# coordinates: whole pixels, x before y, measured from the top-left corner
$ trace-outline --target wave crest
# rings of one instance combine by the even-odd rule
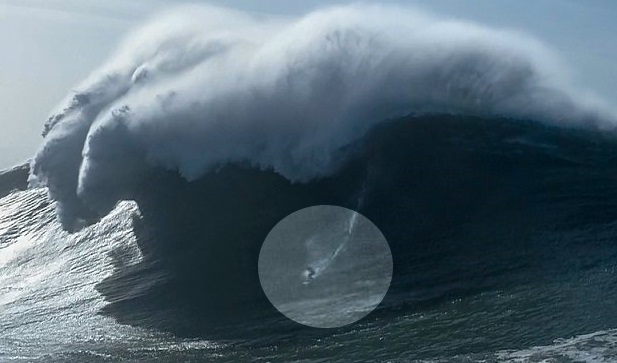
[[[60,219],[67,230],[79,228],[84,220],[95,219],[109,212],[118,200],[126,198],[151,167],[175,170],[190,181],[226,164],[241,163],[274,171],[293,181],[303,182],[331,174],[348,158],[350,147],[381,121],[410,115],[442,113],[541,120],[556,124],[612,128],[616,117],[598,102],[580,96],[565,81],[568,77],[556,57],[539,42],[527,36],[439,18],[413,10],[388,7],[357,5],[320,10],[299,19],[268,19],[214,7],[185,7],[153,21],[127,41],[113,58],[83,84],[47,122],[44,142],[33,161],[32,176],[48,185],[51,197],[58,201]]]

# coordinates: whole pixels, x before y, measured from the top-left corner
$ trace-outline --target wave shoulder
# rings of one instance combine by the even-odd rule
[[[26,190],[28,187],[28,180],[30,172],[30,168],[29,163],[23,163],[25,164],[18,165],[9,169],[4,170],[0,170],[0,199],[7,195],[16,190]]]

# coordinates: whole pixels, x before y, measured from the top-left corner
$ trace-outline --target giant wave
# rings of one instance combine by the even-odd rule
[[[114,246],[112,272],[92,286],[106,299],[99,312],[122,323],[172,332],[179,336],[239,339],[249,347],[233,347],[228,354],[269,355],[274,345],[280,357],[296,357],[298,346],[315,359],[346,345],[363,347],[343,354],[347,359],[372,357],[421,359],[550,345],[553,339],[616,328],[614,276],[617,251],[613,241],[617,211],[615,112],[568,82],[567,70],[550,50],[529,36],[447,19],[410,9],[356,5],[318,11],[299,19],[260,17],[212,7],[189,7],[155,20],[132,36],[106,64],[75,90],[49,119],[44,130],[45,140],[31,164],[30,184],[46,186],[63,228],[86,240],[110,240],[107,230],[121,223],[120,241],[137,243],[142,258]],[[259,287],[257,268],[259,248],[274,224],[299,208],[329,203],[357,210],[381,228],[393,251],[394,274],[390,291],[380,308],[358,325],[325,333],[304,329],[278,316]],[[91,227],[125,199],[136,201],[138,209],[120,204],[108,218]],[[9,174],[22,189],[25,168]]]

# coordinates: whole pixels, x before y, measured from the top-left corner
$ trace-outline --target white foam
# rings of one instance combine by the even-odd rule
[[[33,162],[34,181],[47,183],[52,197],[59,201],[59,217],[67,229],[73,227],[86,206],[104,216],[149,167],[156,166],[178,171],[190,181],[223,164],[243,162],[275,171],[293,181],[306,181],[332,173],[346,156],[340,150],[363,137],[370,128],[383,120],[411,114],[438,112],[537,119],[560,124],[614,128],[615,114],[569,84],[567,70],[543,44],[525,35],[482,27],[464,22],[443,19],[410,9],[362,5],[354,5],[318,11],[297,19],[254,18],[246,14],[213,7],[185,7],[156,19],[132,36],[108,62],[67,98],[47,124],[46,138]]]
[[[607,330],[581,335],[567,339],[560,339],[555,341],[552,345],[542,346],[516,351],[506,351],[502,352],[497,355],[500,360],[511,362],[519,362],[538,361],[547,362],[560,361],[564,359],[577,362],[598,363],[604,363],[615,362],[617,359],[617,330]]]

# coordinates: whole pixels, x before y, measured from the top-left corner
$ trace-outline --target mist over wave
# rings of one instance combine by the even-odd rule
[[[404,116],[441,113],[537,120],[559,125],[614,129],[615,113],[569,84],[566,69],[552,52],[536,40],[525,35],[437,17],[411,9],[363,5],[354,5],[317,11],[297,19],[260,17],[220,8],[191,6],[166,13],[132,35],[110,60],[78,87],[48,120],[44,132],[45,140],[32,163],[32,182],[48,185],[50,196],[58,202],[58,215],[65,229],[74,230],[110,212],[118,200],[129,198],[135,187],[156,167],[178,172],[189,181],[229,164],[242,164],[273,171],[294,182],[304,182],[333,174],[349,157],[357,143],[377,124]]]

